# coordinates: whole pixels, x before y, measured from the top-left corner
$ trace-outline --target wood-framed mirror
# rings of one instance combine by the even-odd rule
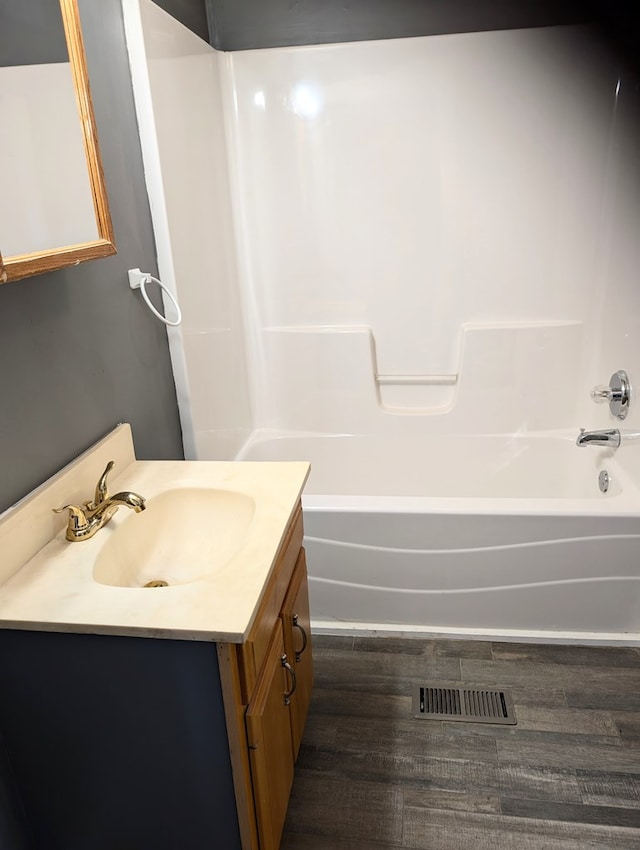
[[[77,0],[29,0],[18,3],[13,0],[0,0],[0,235],[0,284],[110,255],[116,252],[93,111]]]

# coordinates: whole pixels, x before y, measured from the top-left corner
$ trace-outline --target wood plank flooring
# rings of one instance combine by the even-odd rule
[[[396,848],[440,850],[640,850],[640,648],[583,647],[438,640],[314,636],[315,690],[297,766],[281,850],[382,850]],[[410,714],[413,688],[430,680],[511,689],[518,724],[514,726],[419,720]]]

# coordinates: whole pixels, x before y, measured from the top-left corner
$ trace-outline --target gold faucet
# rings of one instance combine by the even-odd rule
[[[65,537],[68,541],[75,542],[86,540],[94,536],[99,529],[106,525],[121,505],[131,508],[137,513],[145,509],[145,501],[143,497],[130,491],[123,491],[109,497],[107,482],[107,477],[114,465],[114,461],[109,461],[96,486],[93,501],[87,501],[80,506],[70,504],[54,510],[55,514],[69,510],[69,519]]]

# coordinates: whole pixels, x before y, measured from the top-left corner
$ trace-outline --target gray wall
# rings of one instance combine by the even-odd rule
[[[155,3],[205,41],[208,41],[209,37],[207,14],[205,6],[205,0],[154,0]]]
[[[30,64],[67,62],[68,55],[62,18],[59,6],[46,0],[40,3],[34,15],[34,3],[17,3],[13,0],[0,0],[0,66],[7,67]],[[15,37],[16,33],[22,34],[19,39]]]
[[[118,253],[113,257],[89,262],[67,270],[0,285],[0,510],[5,509],[123,420],[131,423],[138,457],[145,459],[182,458],[182,441],[165,327],[158,322],[144,305],[139,294],[129,291],[126,272],[136,266],[157,275],[154,240],[145,186],[126,51],[120,0],[79,0],[93,100]]]
[[[294,3],[289,0],[205,0],[208,14],[211,43],[220,50],[232,50],[443,34],[447,33],[538,26],[574,22],[584,16],[584,0],[580,3],[575,0],[446,0],[300,0]]]

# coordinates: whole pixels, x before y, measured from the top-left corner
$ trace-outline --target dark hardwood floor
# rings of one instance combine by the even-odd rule
[[[314,637],[315,690],[297,767],[281,850],[384,850],[389,847],[439,850],[640,850],[640,649],[386,638]],[[510,688],[517,718],[517,726],[412,719],[412,688],[430,681]]]

